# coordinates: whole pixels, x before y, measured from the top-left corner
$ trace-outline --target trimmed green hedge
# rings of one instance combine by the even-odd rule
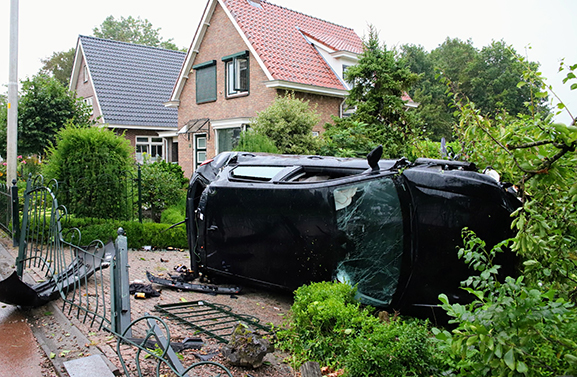
[[[167,229],[173,224],[164,224],[148,222],[142,223],[131,221],[109,220],[90,218],[70,218],[61,221],[62,227],[65,234],[67,229],[78,228],[81,232],[81,239],[79,243],[83,245],[90,243],[93,239],[98,239],[106,243],[111,239],[116,239],[118,228],[122,227],[125,231],[128,243],[128,247],[137,249],[146,246],[151,246],[158,249],[164,249],[168,247],[181,248],[188,248],[186,234],[186,230],[184,224],[171,229]]]

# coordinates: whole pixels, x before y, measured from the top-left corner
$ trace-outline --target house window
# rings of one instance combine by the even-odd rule
[[[162,138],[156,137],[141,136],[137,136],[135,144],[136,154],[136,158],[139,163],[150,160],[151,161],[158,161],[163,159],[163,143]],[[144,157],[148,154],[148,158]]]
[[[225,63],[226,91],[227,97],[248,93],[249,89],[249,51],[244,51],[239,53],[227,56],[222,58]]]
[[[87,65],[85,65],[83,66],[84,82],[87,82],[88,80],[88,69]]]
[[[216,68],[216,59],[211,61],[193,66],[193,68],[196,72],[196,102],[197,104],[216,101],[217,97]]]
[[[217,148],[217,153],[233,150],[238,144],[240,137],[241,131],[242,131],[241,127],[233,127],[231,128],[224,128],[216,130],[217,142],[218,150]]]
[[[196,134],[198,135],[194,135],[195,143],[195,166],[197,167],[205,161],[207,156],[207,138],[205,134]]]
[[[83,98],[83,100],[81,101],[85,102],[83,103],[90,107],[89,112],[90,110],[90,115],[94,114],[93,113],[93,98],[91,97],[87,97],[89,98]]]

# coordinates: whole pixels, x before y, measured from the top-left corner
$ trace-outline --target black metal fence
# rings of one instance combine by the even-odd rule
[[[19,222],[18,189],[16,185],[16,180],[14,180],[11,186],[1,183],[0,184],[0,226],[13,240],[14,247],[18,245],[19,231]]]

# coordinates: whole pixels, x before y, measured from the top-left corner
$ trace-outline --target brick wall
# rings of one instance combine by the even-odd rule
[[[213,15],[193,64],[199,64],[216,59],[217,89],[217,101],[200,104],[196,104],[196,79],[194,69],[190,72],[181,94],[178,115],[178,126],[179,130],[188,122],[195,119],[208,118],[212,121],[244,117],[253,118],[256,113],[265,109],[273,102],[277,94],[277,89],[268,88],[263,84],[269,80],[252,54],[249,57],[250,87],[249,94],[245,96],[226,98],[225,93],[225,64],[221,59],[226,56],[249,49],[220,5],[217,4]],[[322,132],[324,123],[331,122],[331,115],[338,116],[341,98],[301,93],[296,96],[310,101],[311,106],[317,104],[316,110],[321,116],[321,120],[313,131]],[[194,163],[194,135],[179,135],[178,141],[179,155],[179,162],[188,178],[192,175]],[[211,127],[207,142],[207,158],[215,157],[215,136],[214,131]],[[284,90],[278,93],[284,95]]]

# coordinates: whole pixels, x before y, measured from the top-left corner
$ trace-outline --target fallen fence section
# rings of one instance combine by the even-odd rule
[[[45,185],[42,175],[28,180],[24,196],[24,203],[15,274],[0,283],[0,301],[23,306],[39,306],[50,300],[62,298],[64,312],[93,327],[110,332],[116,336],[118,357],[127,376],[159,376],[170,370],[179,377],[189,376],[190,371],[203,376],[233,376],[225,367],[215,362],[203,361],[184,368],[172,349],[168,326],[158,317],[145,316],[131,322],[127,239],[120,227],[116,241],[105,245],[99,240],[92,241],[86,246],[79,246],[82,242],[80,230],[75,228],[62,230],[61,219],[68,215],[66,207],[59,205],[56,197],[58,182],[54,180]],[[31,270],[31,276],[36,276],[38,284],[30,286],[21,281],[25,269]],[[127,363],[123,356],[123,351],[128,351],[127,355],[135,355],[129,349],[133,347],[137,349],[135,358]],[[144,337],[136,343],[133,334]],[[110,275],[102,272],[110,266]]]
[[[206,301],[195,301],[170,304],[155,305],[155,310],[171,319],[195,330],[200,334],[204,334],[215,339],[221,343],[229,343],[231,337],[235,329],[239,322],[245,324],[262,331],[266,334],[274,335],[270,327],[260,324],[260,320],[253,316],[233,313],[230,307],[223,305],[210,303]]]

